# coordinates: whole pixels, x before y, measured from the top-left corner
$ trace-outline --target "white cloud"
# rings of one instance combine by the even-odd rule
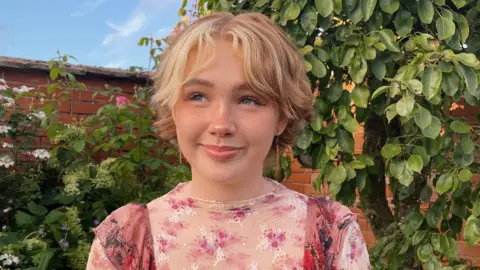
[[[112,41],[118,37],[128,37],[133,34],[139,31],[145,24],[147,20],[147,16],[142,12],[138,12],[131,16],[131,18],[123,25],[117,25],[111,22],[107,21],[107,25],[112,28],[115,32],[106,36],[102,43],[104,46],[109,45]]]
[[[119,61],[115,62],[111,62],[104,66],[107,68],[120,68],[125,65],[125,61]]]
[[[96,9],[103,3],[108,0],[95,0],[93,1],[85,2],[84,5],[83,9],[79,10],[76,11],[71,14],[70,15],[70,16],[75,17],[80,17],[92,12]]]
[[[173,27],[162,27],[164,28],[160,28],[155,34],[154,37],[158,38],[162,38],[166,36],[172,31]]]

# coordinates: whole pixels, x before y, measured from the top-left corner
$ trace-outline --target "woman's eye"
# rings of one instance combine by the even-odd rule
[[[191,94],[189,98],[192,101],[203,101],[207,98],[202,94],[198,93],[193,93],[195,94]]]
[[[260,104],[256,99],[249,97],[245,97],[243,98],[242,98],[240,102],[241,104],[252,105],[260,105]]]

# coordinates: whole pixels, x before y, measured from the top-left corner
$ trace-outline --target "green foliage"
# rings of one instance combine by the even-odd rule
[[[473,174],[479,171],[480,136],[479,116],[475,122],[449,113],[452,106],[478,107],[480,103],[480,64],[479,6],[476,1],[390,0],[318,0],[314,1],[298,0],[208,0],[197,7],[201,15],[206,14],[208,10],[238,13],[248,11],[261,12],[285,30],[304,58],[313,92],[318,84],[319,95],[315,99],[315,116],[313,121],[298,134],[293,153],[305,166],[321,170],[314,186],[318,188],[328,181],[331,196],[347,205],[355,203],[355,189],[360,190],[360,205],[370,210],[380,206],[388,210],[388,205],[374,205],[368,203],[369,186],[376,185],[381,189],[387,183],[393,194],[391,217],[371,217],[376,224],[387,224],[374,229],[379,243],[371,252],[371,259],[376,269],[400,269],[423,266],[429,269],[440,269],[442,262],[459,270],[464,262],[458,259],[455,242],[463,221],[467,224],[462,236],[471,244],[480,242],[479,187],[469,182]],[[363,155],[354,152],[355,138],[353,134],[360,126],[364,126],[366,135]],[[420,201],[429,202],[435,192],[439,199],[428,204],[426,213],[420,212]],[[346,90],[346,86],[354,86],[351,92]]]
[[[110,97],[109,101],[94,114],[80,121],[64,124],[59,119],[59,107],[71,93],[71,89],[85,89],[84,85],[63,67],[72,56],[59,56],[50,61],[50,77],[52,81],[46,93],[36,92],[26,87],[10,88],[4,82],[0,83],[6,90],[0,92],[0,122],[5,123],[0,129],[0,206],[0,222],[2,226],[0,236],[0,255],[7,254],[18,261],[13,264],[14,269],[85,269],[93,236],[92,228],[96,226],[112,211],[130,202],[146,203],[169,191],[180,182],[190,179],[190,168],[182,163],[175,144],[161,140],[153,126],[155,112],[149,105],[153,86],[147,85],[137,88],[130,98],[119,88],[106,86],[106,90],[94,92],[93,98],[99,95]],[[38,149],[40,141],[35,138],[42,133],[47,134],[49,142],[53,145],[53,149]],[[19,107],[19,99],[35,98],[41,102],[27,109]]]

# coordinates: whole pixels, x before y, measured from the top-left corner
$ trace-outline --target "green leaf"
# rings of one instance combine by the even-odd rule
[[[426,99],[429,100],[433,98],[438,93],[439,89],[442,79],[442,72],[436,67],[430,67],[432,66],[425,68],[422,78],[423,91],[423,95],[424,93]]]
[[[463,182],[469,182],[472,177],[473,176],[471,171],[468,169],[467,168],[463,168],[459,173],[458,176],[459,180]]]
[[[452,0],[452,1],[456,7],[458,9],[459,9],[463,7],[467,4],[465,0]]]
[[[15,215],[15,220],[17,225],[20,226],[25,226],[32,225],[34,222],[34,218],[30,215],[26,213],[21,211],[17,211]]]
[[[420,95],[422,93],[423,87],[422,83],[419,80],[415,79],[411,79],[406,82],[408,89],[412,92],[417,95]]]
[[[383,29],[378,32],[379,34],[379,38],[382,43],[386,45],[387,49],[394,52],[400,52],[400,49],[398,44],[395,40],[393,31],[389,29]]]
[[[47,214],[48,212],[48,211],[44,206],[36,204],[37,203],[31,202],[27,205],[29,211],[33,214],[37,216],[43,216]]]
[[[356,158],[364,163],[365,165],[370,166],[374,166],[375,164],[373,159],[367,155],[363,154],[359,155],[357,155]]]
[[[310,125],[314,131],[320,131],[323,127],[323,120],[324,120],[323,116],[319,114],[315,114],[313,119]]]
[[[389,167],[389,171],[391,175],[395,178],[399,179],[402,175],[404,172],[406,168],[406,162],[403,160],[397,159],[393,159],[390,163]]]
[[[334,5],[333,0],[315,0],[315,6],[317,11],[318,11],[321,16],[326,17],[330,15],[333,11]]]
[[[53,256],[55,253],[56,252],[52,249],[47,249],[49,250],[42,251],[39,255],[40,259],[37,270],[46,270],[51,269],[49,266],[50,261]]]
[[[305,57],[306,60],[311,63],[312,67],[311,73],[315,76],[319,78],[320,78],[324,77],[327,73],[326,67],[325,66],[315,55],[311,54]]]
[[[440,252],[442,251],[440,241],[440,234],[438,233],[435,233],[431,234],[431,242],[433,247],[435,251]]]
[[[427,236],[427,232],[425,231],[417,231],[413,236],[412,241],[412,243],[413,245],[417,245]]]
[[[455,58],[463,64],[470,67],[476,67],[480,65],[480,62],[474,54],[470,53],[460,53],[456,55],[455,54]]]
[[[340,192],[342,185],[340,184],[336,184],[331,182],[330,184],[329,182],[329,190],[330,194],[334,197]]]
[[[463,237],[471,246],[480,242],[480,219],[472,215],[467,220],[465,228],[463,232]]]
[[[407,96],[403,96],[396,104],[396,109],[397,113],[401,116],[408,116],[413,110],[415,102],[415,100],[412,96],[406,95]]]
[[[480,215],[480,200],[478,200],[473,204],[472,211],[472,215],[476,217],[479,217]]]
[[[432,257],[433,253],[433,248],[430,243],[425,243],[427,244],[422,245],[417,248],[417,255],[420,261],[421,261],[425,263],[429,261]]]
[[[467,154],[464,153],[461,147],[461,145],[457,144],[457,145],[455,148],[453,155],[453,159],[454,163],[458,165],[461,168],[465,168],[472,164],[474,160],[474,155],[473,153]]]
[[[354,150],[354,146],[355,142],[352,133],[349,132],[341,128],[338,128],[338,144],[342,149],[344,151],[348,153],[353,154]]]
[[[439,17],[436,22],[436,26],[438,34],[438,36],[440,40],[444,40],[450,38],[455,32],[455,25],[452,20],[452,19],[445,17]]]
[[[347,172],[344,166],[343,165],[339,165],[335,167],[329,175],[328,179],[331,183],[339,185],[345,181],[347,176]]]
[[[405,169],[398,179],[400,183],[401,184],[406,187],[410,186],[410,185],[413,181],[414,180],[413,173],[411,170],[407,169]]]
[[[333,103],[337,101],[342,95],[344,91],[343,87],[342,86],[339,82],[334,82],[336,83],[332,83],[330,87],[326,89],[326,96],[329,101]]]
[[[459,133],[466,133],[470,132],[471,128],[471,126],[467,123],[463,121],[458,120],[454,120],[450,125],[450,127],[454,132]]]
[[[425,128],[426,129],[421,129],[423,135],[428,138],[433,139],[437,138],[440,133],[441,129],[441,124],[440,120],[436,117],[435,116],[431,116],[431,121],[430,125]]]
[[[368,88],[364,86],[357,86],[352,90],[351,95],[351,97],[355,105],[362,108],[366,108],[368,105],[368,101],[370,94],[370,92]]]
[[[375,76],[378,80],[383,80],[386,74],[386,66],[384,62],[378,58],[376,58],[372,61],[371,62],[371,67],[373,72]],[[386,87],[388,90],[388,86],[383,86],[379,88]]]
[[[450,173],[445,173],[440,176],[436,184],[436,189],[437,191],[440,195],[448,191],[452,187],[453,183],[453,175]]]
[[[361,84],[363,82],[368,69],[368,65],[366,60],[362,58],[360,59],[357,59],[359,58],[353,60],[350,66],[349,72],[351,76],[353,81],[357,84]]]
[[[437,228],[442,216],[443,210],[443,204],[442,204],[438,201],[434,203],[429,209],[426,216],[427,222],[431,228]]]
[[[380,6],[383,11],[387,13],[392,14],[397,11],[400,5],[399,0],[380,0]]]
[[[467,39],[469,35],[469,25],[467,20],[462,14],[456,13],[455,12],[454,19],[457,23],[457,26],[460,32],[461,38],[461,42],[464,44]]]
[[[78,139],[73,141],[73,146],[74,150],[78,153],[82,152],[85,146],[85,141]]]
[[[306,33],[312,33],[315,29],[317,27],[318,19],[316,11],[310,6],[307,6],[304,10],[301,16],[300,22],[302,26]]]
[[[360,0],[361,2],[361,8],[363,16],[364,21],[368,21],[371,16],[372,15],[374,10],[377,3],[377,0]]]
[[[455,63],[455,68],[459,75],[464,78],[467,87],[467,91],[472,95],[474,95],[477,89],[478,85],[478,79],[476,73],[473,69],[473,68],[460,64]]]
[[[414,22],[413,17],[407,10],[401,9],[396,15],[395,20],[394,18],[394,23],[396,31],[399,36],[405,36],[411,33],[413,25]]]
[[[459,88],[460,83],[460,79],[456,72],[450,72],[448,73],[443,73],[443,79],[442,77],[441,87],[442,89],[445,93],[446,94],[450,96],[454,96],[458,90]]]
[[[58,77],[59,73],[59,68],[57,67],[53,67],[50,71],[50,76],[51,80],[55,81]]]
[[[299,15],[301,11],[301,8],[299,4],[294,3],[289,5],[285,12],[285,19],[288,20],[296,20]]]
[[[447,258],[451,261],[455,260],[457,258],[458,254],[458,250],[456,240],[451,237],[448,237],[449,244],[450,248],[449,252],[446,254],[445,254]]]
[[[421,189],[420,197],[423,202],[429,202],[431,198],[433,192],[431,187],[427,185],[426,184],[422,190]]]
[[[440,246],[441,252],[445,255],[447,255],[449,253],[450,249],[450,244],[447,236],[443,234],[441,234],[439,238],[440,240]]]
[[[389,90],[389,86],[382,86],[378,88],[374,91],[374,92],[371,98],[371,100],[372,100],[381,95],[382,94],[383,94]]]
[[[401,153],[402,149],[401,145],[395,144],[386,144],[382,147],[381,154],[384,158],[389,159],[394,157]]]
[[[423,160],[421,156],[417,155],[413,155],[411,156],[410,156],[407,163],[408,163],[408,165],[409,169],[415,172],[421,173],[421,171],[423,167]]]
[[[418,108],[416,108],[414,115],[414,120],[416,124],[420,129],[424,129],[430,125],[432,121],[432,117],[429,111],[419,105],[418,104]]]
[[[313,135],[312,131],[308,128],[305,128],[297,135],[296,140],[296,145],[300,148],[304,150],[306,150],[310,145],[312,141]]]
[[[475,144],[474,143],[470,138],[465,136],[461,140],[461,146],[462,150],[465,154],[469,154],[473,152],[475,148]]]
[[[433,5],[430,0],[418,0],[417,2],[417,6],[418,14],[420,18],[421,22],[426,23],[424,24],[429,24],[432,22],[434,14],[434,9]]]

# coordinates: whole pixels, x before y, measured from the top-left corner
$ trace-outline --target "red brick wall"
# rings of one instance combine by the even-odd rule
[[[112,77],[107,78],[90,75],[91,76],[77,76],[77,79],[85,84],[88,90],[73,90],[69,96],[68,101],[63,103],[61,107],[61,120],[68,122],[74,120],[78,120],[90,114],[94,114],[102,105],[108,101],[108,97],[98,95],[94,101],[91,95],[96,91],[101,90],[105,90],[104,84],[120,87],[127,96],[132,94],[136,83],[129,80],[124,80]],[[30,87],[34,87],[36,91],[41,91],[45,93],[50,81],[47,71],[0,68],[0,78],[4,79],[10,87],[17,87],[23,85]],[[326,186],[319,192],[315,191],[311,183],[316,179],[318,172],[302,168],[298,162],[292,161],[292,175],[285,183],[286,186],[292,189],[311,196],[328,196],[328,187]],[[476,265],[480,266],[480,244],[470,248],[464,241],[458,241],[458,250],[462,257],[476,261]],[[373,246],[376,241],[370,227],[361,210],[355,206],[350,209],[354,212],[359,214],[359,223],[364,237],[369,247]],[[480,112],[480,109],[475,109],[457,110],[453,111],[453,115],[465,115],[471,122],[475,121],[475,113]],[[363,139],[363,128],[361,128],[355,135],[355,150],[358,154],[362,151]],[[21,106],[26,109],[31,104],[39,100],[21,100]],[[43,137],[41,139],[42,143],[47,144],[48,142],[47,138]],[[480,175],[474,175],[475,181],[480,181]],[[387,195],[390,202],[391,194],[387,187]],[[137,83],[141,85],[141,79]]]

